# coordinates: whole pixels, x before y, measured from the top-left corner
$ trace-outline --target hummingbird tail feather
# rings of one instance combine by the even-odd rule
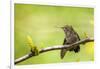
[[[63,59],[65,55],[67,50],[65,49],[61,49],[61,59]]]

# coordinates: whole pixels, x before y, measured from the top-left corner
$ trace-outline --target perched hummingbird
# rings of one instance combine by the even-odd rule
[[[76,33],[72,26],[68,25],[63,26],[65,27],[61,27],[63,30],[65,34],[65,36],[64,40],[63,45],[66,45],[74,43],[80,40],[80,38],[78,34],[77,35],[77,31]],[[80,46],[78,45],[74,47],[69,50],[70,51],[74,51],[76,53],[80,51]],[[63,59],[67,50],[65,49],[61,49],[61,59]]]

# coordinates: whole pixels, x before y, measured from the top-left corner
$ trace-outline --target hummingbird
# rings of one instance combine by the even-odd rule
[[[78,34],[73,28],[73,27],[69,25],[66,25],[60,28],[64,29],[63,30],[65,34],[65,36],[64,40],[63,45],[68,45],[76,42],[80,40],[80,38]],[[74,47],[68,50],[71,51],[75,51],[73,52],[78,53],[80,50],[80,46],[78,45]],[[66,49],[61,49],[61,54],[60,52],[61,59],[63,59],[67,51]]]

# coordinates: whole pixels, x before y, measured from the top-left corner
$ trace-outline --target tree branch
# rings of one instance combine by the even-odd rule
[[[88,42],[94,41],[94,39],[92,38],[86,38],[84,39],[83,39],[79,41],[69,45],[58,45],[50,47],[45,48],[40,50],[39,53],[39,54],[42,53],[54,50],[59,50],[65,48],[68,50],[71,48],[72,48],[80,44],[84,44]],[[16,59],[14,63],[16,64],[21,62],[25,60],[34,56],[38,56],[36,55],[35,55],[31,52],[29,53],[28,54],[21,57],[17,59]]]

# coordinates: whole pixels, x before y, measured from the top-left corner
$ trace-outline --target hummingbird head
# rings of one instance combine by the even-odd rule
[[[61,27],[64,31],[65,32],[71,32],[73,29],[71,25],[66,25],[62,27]]]

